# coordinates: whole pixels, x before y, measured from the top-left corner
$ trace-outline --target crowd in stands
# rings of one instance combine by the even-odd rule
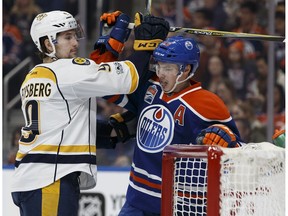
[[[261,41],[226,39],[208,36],[194,36],[200,45],[201,54],[200,65],[193,79],[202,82],[202,86],[220,96],[230,110],[231,114],[234,118],[244,141],[248,143],[267,141],[267,86],[269,70],[268,65],[268,49],[269,43]],[[261,34],[268,34],[268,20],[269,0],[184,0],[183,14],[184,18],[183,22],[185,27]],[[39,61],[34,54],[36,48],[32,42],[29,32],[31,23],[35,15],[42,11],[59,9],[67,11],[77,16],[77,7],[78,1],[74,0],[57,1],[27,0],[3,0],[3,77],[27,56],[34,57],[32,61]],[[285,129],[285,43],[275,43],[274,118],[274,129]],[[97,150],[98,165],[128,166],[131,162],[133,151],[133,140],[124,144],[117,144],[116,150]],[[152,13],[168,20],[171,26],[175,26],[176,20],[176,0],[157,0],[153,1]],[[285,36],[285,0],[277,0],[275,4],[275,35]],[[113,114],[124,110],[100,98],[98,103],[99,117],[106,119]],[[133,51],[133,35],[132,33],[119,59],[123,59]],[[4,163],[14,163],[8,157],[9,153],[4,156]],[[11,152],[15,151],[15,140],[13,136],[11,146]],[[20,83],[14,83],[14,89],[20,88]],[[93,41],[96,38],[87,38]]]

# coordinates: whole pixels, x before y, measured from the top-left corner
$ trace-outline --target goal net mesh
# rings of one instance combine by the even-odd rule
[[[213,215],[236,216],[271,216],[285,215],[285,149],[277,147],[269,143],[251,143],[244,147],[231,149],[219,147],[223,153],[220,159],[220,165],[219,176],[209,172],[208,164],[214,162],[207,155],[202,157],[198,154],[194,157],[189,156],[189,153],[178,154],[179,156],[174,157],[172,201],[173,199],[173,215],[186,216],[194,215],[196,216],[207,215],[207,208],[209,208],[209,200],[216,200],[212,197],[218,197],[219,207],[218,212],[214,212]],[[213,190],[208,189],[208,183],[212,181],[217,181],[217,177],[220,184],[220,194],[209,192],[213,194],[206,193]],[[165,184],[165,178],[162,183]],[[211,177],[210,181],[206,180]]]

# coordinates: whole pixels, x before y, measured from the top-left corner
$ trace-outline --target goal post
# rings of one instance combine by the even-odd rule
[[[182,145],[172,145],[166,146],[163,152],[162,165],[162,188],[161,215],[170,216],[181,216],[200,215],[217,216],[221,215],[244,216],[285,215],[285,149],[276,146],[270,143],[264,142],[262,143],[251,143],[239,148],[222,148],[218,146]]]

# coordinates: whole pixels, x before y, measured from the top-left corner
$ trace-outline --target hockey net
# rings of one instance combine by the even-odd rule
[[[183,145],[170,145],[165,148],[163,154],[161,215],[170,216],[174,215],[181,216],[200,216],[205,215],[212,216],[216,215],[227,216],[279,216],[285,214],[285,149],[275,146],[270,143],[262,142],[264,143],[251,143],[239,148],[232,149],[215,146]]]

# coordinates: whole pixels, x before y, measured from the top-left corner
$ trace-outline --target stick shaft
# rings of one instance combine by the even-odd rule
[[[267,41],[284,42],[285,37],[280,36],[268,35],[259,34],[243,33],[233,32],[223,31],[213,30],[197,29],[193,28],[175,27],[170,27],[170,32],[181,33],[186,33],[190,34],[199,35],[213,36],[227,38],[236,38],[252,40],[262,40]],[[134,27],[134,23],[129,23],[128,27],[129,29],[133,29]]]
[[[151,14],[151,10],[152,0],[146,0],[146,10],[147,14]]]
[[[256,34],[246,33],[234,32],[222,31],[214,30],[196,29],[192,28],[174,27],[170,27],[170,32],[189,33],[189,34],[202,35],[212,36],[228,38],[239,38],[253,40],[260,40],[273,41],[284,42],[285,37],[279,36],[270,35]]]

